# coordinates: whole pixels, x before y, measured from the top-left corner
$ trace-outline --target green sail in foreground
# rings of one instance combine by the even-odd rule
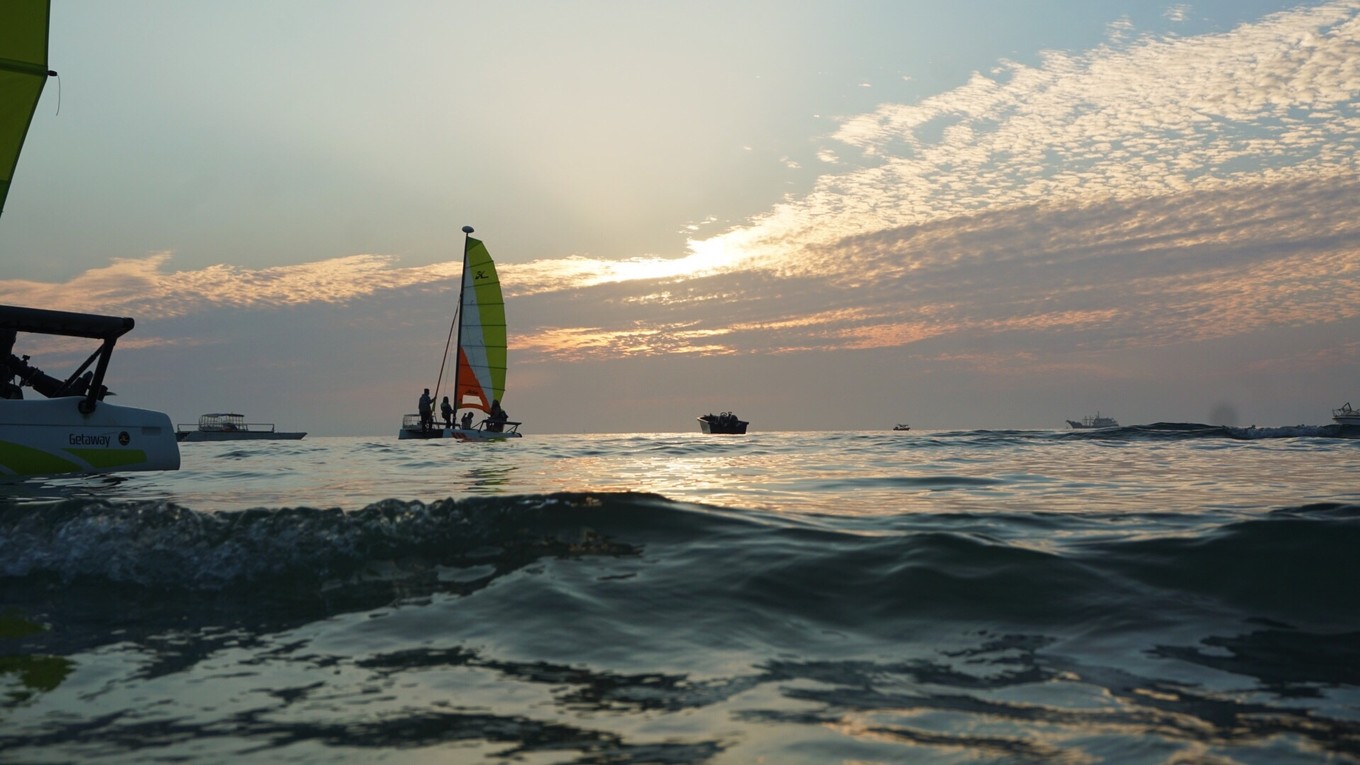
[[[49,73],[47,61],[50,6],[49,0],[3,0],[0,4],[0,212],[4,206],[25,137]]]

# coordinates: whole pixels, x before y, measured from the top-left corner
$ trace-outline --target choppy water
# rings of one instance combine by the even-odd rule
[[[182,471],[4,485],[0,506],[0,762],[772,763],[1021,762],[1275,763],[1360,761],[1360,442],[1335,427],[1239,430],[1191,425],[1161,425],[1090,433],[1039,431],[532,436],[504,445],[323,438],[295,442],[182,444]]]

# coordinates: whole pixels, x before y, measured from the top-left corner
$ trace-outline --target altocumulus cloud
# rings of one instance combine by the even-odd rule
[[[1146,347],[1356,318],[1359,312],[1349,288],[1357,276],[1360,184],[1360,0],[1345,0],[1267,17],[1224,33],[1190,37],[1139,37],[1122,28],[1106,44],[1085,53],[1048,52],[1035,67],[1005,61],[958,88],[912,104],[888,104],[842,121],[821,152],[828,169],[810,192],[718,237],[692,241],[686,257],[603,261],[580,256],[500,265],[502,281],[518,305],[517,344],[533,360],[898,347],[959,334],[1004,336],[1009,356],[1041,354],[1047,349]],[[455,262],[405,269],[385,255],[359,255],[258,271],[222,265],[195,271],[172,271],[167,253],[88,271],[67,284],[0,281],[0,301],[166,318],[225,308],[248,309],[392,299],[414,288],[448,287],[458,270]]]

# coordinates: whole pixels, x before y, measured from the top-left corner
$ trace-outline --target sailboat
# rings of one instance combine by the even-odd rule
[[[456,335],[454,372],[450,405],[453,410],[449,423],[436,420],[434,411],[422,421],[422,414],[405,414],[398,435],[399,439],[435,439],[450,438],[468,441],[495,441],[522,437],[518,430],[521,422],[509,420],[500,404],[504,397],[507,365],[507,335],[503,296],[494,263],[482,241],[472,238],[473,227],[464,225],[465,241],[459,296],[432,401],[432,408],[439,406],[439,393],[450,344]],[[474,411],[481,411],[485,416],[478,421]]]
[[[181,460],[172,424],[167,414],[106,403],[103,399],[111,393],[103,383],[116,340],[135,326],[130,318],[0,305],[0,476],[35,476],[171,469],[178,469]],[[25,137],[50,70],[47,63],[50,4],[48,0],[6,0],[0,4],[0,213],[7,197]],[[21,333],[92,339],[101,342],[92,355],[65,379],[51,376],[14,351]],[[24,399],[25,386],[42,398]]]

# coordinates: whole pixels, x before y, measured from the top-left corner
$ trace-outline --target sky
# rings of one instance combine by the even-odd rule
[[[1128,425],[1168,421],[1269,426],[1330,423],[1330,411],[1360,394],[1360,2],[1058,0],[631,2],[621,0],[417,1],[53,0],[48,80],[0,220],[0,303],[134,317],[137,328],[120,340],[106,380],[120,404],[163,410],[178,424],[221,410],[319,436],[393,436],[425,386],[435,389],[456,294],[464,224],[473,226],[496,260],[506,294],[511,349],[504,406],[526,433],[697,432],[696,415],[734,410],[756,431],[1057,428],[1098,411]],[[27,336],[15,348],[62,377],[93,351],[84,341]]]

